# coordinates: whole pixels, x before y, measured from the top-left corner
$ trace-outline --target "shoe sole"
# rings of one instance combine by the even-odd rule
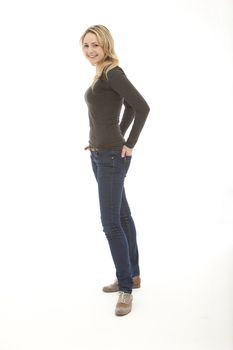
[[[124,311],[120,312],[122,311],[115,311],[115,315],[118,316],[124,316],[130,313],[132,309],[132,305],[130,309],[130,310],[126,312]]]

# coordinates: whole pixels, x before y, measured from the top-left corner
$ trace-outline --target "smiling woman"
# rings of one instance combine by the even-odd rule
[[[104,231],[108,240],[114,264],[115,264],[117,280],[112,284],[103,288],[104,292],[119,292],[119,297],[115,311],[116,316],[122,316],[128,314],[132,307],[132,288],[140,288],[140,274],[138,258],[138,251],[135,226],[126,197],[124,186],[124,180],[130,166],[133,148],[137,141],[149,112],[149,106],[141,95],[127,78],[122,68],[118,67],[118,59],[114,49],[113,39],[108,29],[100,24],[88,28],[81,37],[81,42],[84,54],[90,63],[96,67],[96,74],[92,84],[85,93],[85,98],[88,108],[89,121],[90,125],[89,144],[86,148],[90,150],[92,168],[98,184],[101,219]],[[133,125],[127,141],[124,136],[132,121]],[[125,108],[120,124],[119,122],[121,111],[123,104]]]

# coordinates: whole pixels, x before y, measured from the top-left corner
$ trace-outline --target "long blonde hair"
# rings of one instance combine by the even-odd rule
[[[87,33],[92,33],[96,35],[99,45],[103,48],[105,55],[104,61],[97,65],[96,68],[96,74],[93,81],[92,86],[93,88],[97,81],[101,76],[103,71],[107,79],[107,73],[112,69],[118,65],[119,61],[114,49],[114,41],[112,36],[110,32],[105,26],[101,25],[93,25],[86,29],[86,30],[83,34],[80,39],[81,44],[83,44],[84,39]]]

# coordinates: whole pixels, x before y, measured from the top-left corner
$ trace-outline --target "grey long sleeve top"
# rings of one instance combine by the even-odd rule
[[[143,127],[150,109],[146,101],[128,79],[122,69],[118,66],[109,71],[106,78],[104,73],[95,84],[93,90],[90,86],[85,93],[85,100],[87,104],[88,110],[90,128],[89,141],[89,146],[102,149],[121,149],[124,144],[130,148],[134,147],[138,139],[140,133]],[[133,121],[133,125],[126,141],[124,135]],[[125,108],[120,122],[121,111],[123,104]]]

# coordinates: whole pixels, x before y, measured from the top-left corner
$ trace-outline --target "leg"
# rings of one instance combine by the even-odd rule
[[[98,184],[100,208],[102,225],[108,241],[115,266],[120,290],[127,293],[131,293],[132,289],[132,276],[128,242],[124,231],[121,224],[120,214],[122,199],[124,180],[127,170],[127,166],[124,159],[121,158],[119,152],[106,151],[102,153],[92,155],[92,161],[96,166],[93,167],[94,173],[96,170],[96,176]]]
[[[121,207],[120,213],[121,223],[123,229],[126,235],[128,243],[129,248],[130,262],[131,260],[132,277],[134,277],[140,275],[139,264],[138,262],[139,258],[137,242],[136,235],[136,230],[135,226],[127,200],[124,188],[123,189]]]

